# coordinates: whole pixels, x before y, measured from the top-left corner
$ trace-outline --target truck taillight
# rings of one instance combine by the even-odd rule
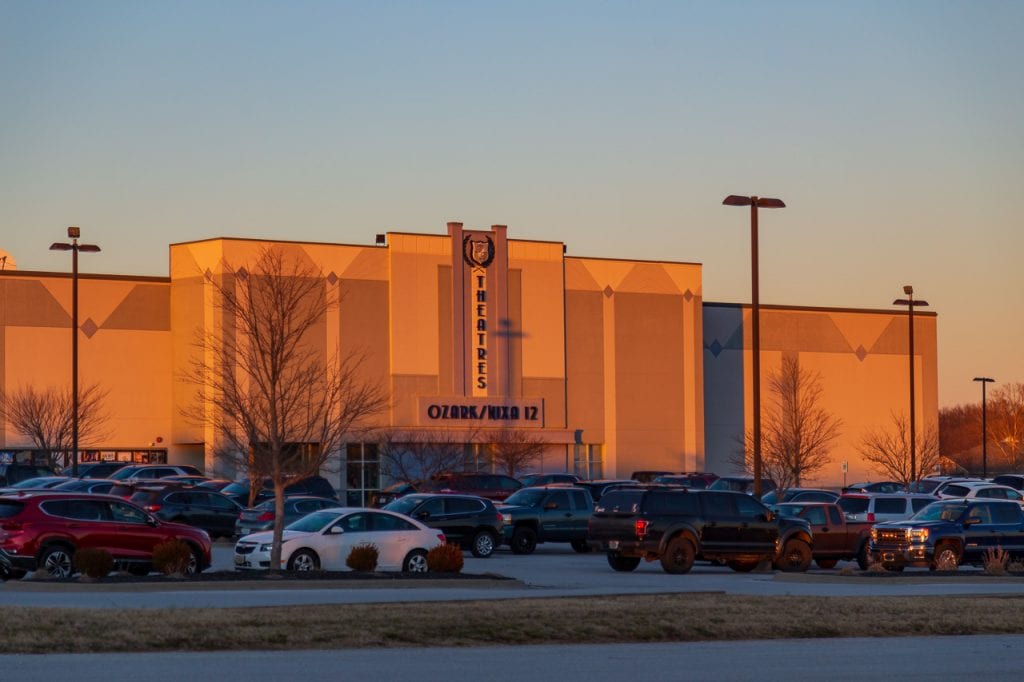
[[[642,539],[646,536],[649,524],[649,521],[645,519],[637,519],[635,522],[635,532],[638,539]]]
[[[437,536],[441,543],[444,544],[447,542],[445,535],[443,533],[439,533]]]
[[[152,513],[159,511],[163,506],[159,504],[150,504],[144,506],[145,511]]]
[[[257,520],[260,521],[271,521],[275,519],[275,512],[266,511],[259,516]]]
[[[869,522],[874,523],[876,519],[875,518],[875,514],[872,512],[868,512],[870,513],[867,513],[866,521]]]

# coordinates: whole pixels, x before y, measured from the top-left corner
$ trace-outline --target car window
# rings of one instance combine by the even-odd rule
[[[992,519],[993,523],[1002,524],[1016,524],[1021,522],[1021,512],[1011,504],[992,505]]]
[[[131,505],[119,502],[109,502],[110,508],[115,521],[126,523],[136,523],[143,524],[147,522],[148,518],[146,514],[141,510]]]
[[[705,511],[709,516],[714,516],[718,517],[725,516],[736,516],[736,512],[734,499],[738,496],[731,495],[708,493],[703,499]]]
[[[808,502],[830,502],[834,500],[835,496],[826,492],[816,491],[812,491],[808,492],[804,492],[798,496],[799,501]]]
[[[951,496],[956,497],[962,497],[966,496],[969,491],[969,489],[963,486],[957,485],[950,485],[942,490],[942,494]]]
[[[981,488],[983,489],[978,489],[975,496],[980,498],[984,498],[1005,499],[1002,489],[996,488]]]
[[[10,518],[15,516],[21,512],[24,507],[23,503],[13,502],[0,502],[0,518]]]
[[[581,490],[572,490],[570,494],[574,507],[578,510],[584,511],[589,508],[587,501],[586,494]]]
[[[748,496],[736,496],[735,502],[739,515],[746,518],[757,518],[766,514],[768,510],[763,505],[753,498]]]
[[[359,532],[365,532],[369,530],[367,514],[363,513],[355,513],[349,515],[342,519],[339,523],[346,533]]]
[[[833,506],[828,507],[830,519],[831,523],[835,525],[843,525],[843,519],[842,512],[840,508]]]
[[[552,504],[556,505],[555,509],[563,510],[567,510],[570,508],[569,497],[567,491],[557,491],[549,494],[545,500],[545,507]]]
[[[300,500],[294,502],[294,511],[299,514],[307,514],[320,508],[317,501],[313,500]]]
[[[233,501],[221,495],[215,494],[206,494],[208,504],[215,509],[231,511],[237,510],[237,505],[233,503]]]
[[[517,490],[522,486],[519,482],[514,479],[507,477],[502,477],[498,478],[499,484],[499,488],[504,491],[513,491]]]
[[[402,531],[417,530],[416,526],[406,520],[399,517],[381,513],[373,513],[368,515],[370,517],[371,524],[374,531]]]
[[[643,491],[637,490],[612,491],[600,499],[599,503],[595,503],[595,512],[618,512],[635,513],[639,511],[641,501],[644,495]],[[657,504],[659,495],[653,493],[646,498],[645,505]],[[514,495],[519,496],[533,491],[524,489]]]
[[[970,507],[966,516],[966,518],[974,518],[979,519],[978,523],[983,524],[992,524],[991,504],[977,504]]]
[[[428,512],[431,517],[436,517],[444,514],[444,498],[440,497],[436,497],[426,500],[416,511],[416,513],[424,512]]]
[[[906,501],[902,498],[876,498],[874,501],[874,512],[880,514],[902,514],[906,512]]]
[[[169,495],[165,498],[166,502],[172,504],[183,504],[198,503],[199,501],[182,492],[177,492]]]
[[[82,520],[100,521],[105,520],[109,520],[109,514],[107,502],[100,500],[69,500],[63,515],[67,518]]]
[[[814,525],[827,525],[825,510],[823,507],[815,507],[809,507],[805,509],[802,515],[808,522]]]
[[[448,513],[458,514],[475,513],[482,511],[484,507],[480,501],[466,498],[451,498],[446,500],[446,509]]]
[[[869,499],[864,497],[841,497],[838,501],[839,506],[843,509],[844,513],[849,514],[862,514],[866,512],[868,507]]]

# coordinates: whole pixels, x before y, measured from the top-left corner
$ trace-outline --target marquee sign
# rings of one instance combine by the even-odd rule
[[[419,425],[424,426],[493,427],[540,428],[544,426],[544,399],[526,398],[492,398],[436,397],[419,398]]]

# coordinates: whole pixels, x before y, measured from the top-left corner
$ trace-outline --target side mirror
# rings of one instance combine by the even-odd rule
[[[152,527],[155,527],[159,525],[158,521],[154,516],[147,515],[146,520],[146,524]]]
[[[766,522],[770,522],[775,520],[776,516],[772,511],[767,511],[761,515],[762,519]]]
[[[328,530],[328,534],[334,535],[337,534],[344,534],[344,529],[339,525],[335,525]]]

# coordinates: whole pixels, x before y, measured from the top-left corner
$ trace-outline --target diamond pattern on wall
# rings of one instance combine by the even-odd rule
[[[240,279],[244,279],[248,277],[248,273],[245,267],[243,266],[238,269],[236,274]]]
[[[606,287],[603,292],[606,297],[610,297],[612,296],[614,292],[612,288],[610,286],[606,286]]]
[[[339,278],[337,276],[334,271],[330,272],[326,279],[327,279],[328,283],[332,285],[336,284]]]
[[[712,354],[716,359],[723,349],[723,347],[716,338],[710,345],[706,347]]]
[[[684,292],[683,297],[687,303],[691,302],[694,297],[694,295],[690,289],[688,289]]]
[[[859,345],[856,349],[854,353],[858,360],[863,361],[868,354],[867,350],[865,349],[863,345]]]
[[[96,324],[91,318],[87,318],[83,324],[81,324],[80,329],[85,335],[87,338],[91,338],[98,330],[98,326]]]

